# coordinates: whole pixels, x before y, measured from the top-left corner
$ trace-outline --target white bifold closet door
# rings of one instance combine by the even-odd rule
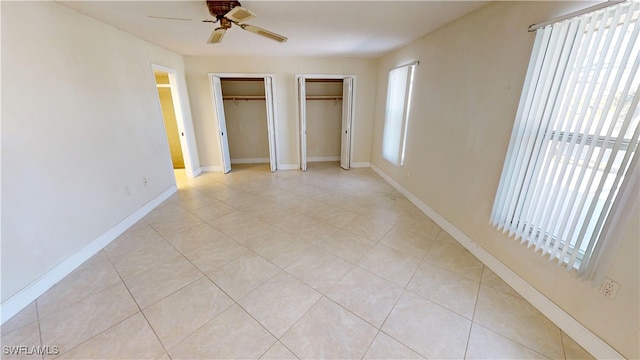
[[[214,103],[215,111],[218,121],[220,145],[220,149],[222,156],[222,164],[224,173],[227,173],[231,171],[231,163],[225,116],[222,93],[221,81],[219,77],[212,77],[213,90],[215,102]]]
[[[298,97],[299,107],[298,105],[300,124],[300,165],[302,171],[307,171],[307,143],[306,116],[306,80],[303,76],[298,79]]]
[[[350,169],[350,157],[351,135],[351,125],[353,109],[353,78],[348,78],[343,79],[342,125],[341,138],[341,155],[340,166],[344,169]]]
[[[349,169],[351,156],[350,152],[351,144],[351,135],[352,131],[351,126],[353,120],[354,102],[354,77],[348,76],[343,78],[342,109],[342,113],[340,161],[340,166],[345,169]],[[305,75],[298,78],[298,113],[300,128],[300,167],[302,171],[307,171],[307,131],[306,82]],[[319,79],[322,77],[314,76],[313,79]]]
[[[273,86],[271,77],[264,77],[265,94],[267,111],[268,139],[269,143],[270,167],[271,172],[275,172],[277,169],[275,139],[275,132],[274,125],[275,117],[273,99]]]

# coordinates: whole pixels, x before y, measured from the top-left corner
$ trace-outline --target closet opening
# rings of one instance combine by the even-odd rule
[[[353,108],[355,76],[345,75],[297,75],[298,99],[298,114],[300,130],[300,169],[306,171],[308,167],[318,166],[327,167],[332,162],[346,170],[350,168]]]
[[[223,169],[225,173],[229,172],[234,164],[269,164],[272,172],[278,169],[276,165],[272,76],[268,75],[263,76],[251,75],[210,74],[214,96],[214,106],[218,122]]]

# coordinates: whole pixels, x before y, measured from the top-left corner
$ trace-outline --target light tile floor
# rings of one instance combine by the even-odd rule
[[[235,166],[230,174],[207,173],[190,180],[177,170],[178,192],[13,318],[2,326],[2,345],[57,346],[62,358],[142,358],[161,359],[236,358],[293,359],[297,358],[366,359],[520,359],[524,358],[579,359],[592,358],[564,333],[370,169],[341,170],[335,163],[310,164],[308,172],[290,171],[269,172],[265,165]]]

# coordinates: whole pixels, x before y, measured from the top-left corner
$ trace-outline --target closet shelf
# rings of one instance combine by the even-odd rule
[[[258,96],[245,95],[241,96],[223,96],[223,100],[266,100],[265,96]]]
[[[342,100],[342,96],[328,96],[319,95],[315,96],[306,96],[306,100]]]

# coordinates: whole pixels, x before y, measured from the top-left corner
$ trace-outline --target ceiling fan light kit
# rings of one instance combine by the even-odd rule
[[[254,13],[242,7],[239,1],[221,1],[207,0],[206,3],[210,14],[220,22],[220,26],[213,31],[207,42],[210,44],[217,44],[221,42],[225,34],[226,30],[231,28],[234,23],[244,30],[254,33],[278,42],[286,42],[287,38],[283,36],[261,28],[248,24],[244,24],[243,22],[256,17]]]
[[[256,26],[244,23],[243,22],[256,17],[254,13],[242,7],[239,1],[224,1],[206,0],[206,4],[210,14],[216,19],[208,19],[202,20],[202,22],[219,23],[219,27],[214,30],[209,37],[207,43],[210,44],[220,44],[227,30],[231,28],[234,23],[242,29],[278,42],[282,43],[287,41],[287,37],[278,34]],[[192,19],[168,17],[146,15],[150,18],[169,20],[178,20],[191,21]]]

